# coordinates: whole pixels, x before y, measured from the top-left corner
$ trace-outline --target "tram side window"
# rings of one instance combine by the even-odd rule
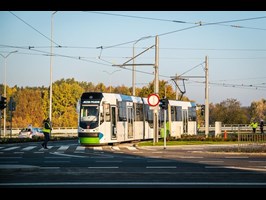
[[[119,121],[126,121],[127,120],[126,113],[126,102],[118,102],[118,113]]]
[[[153,123],[153,110],[150,110],[149,105],[145,104],[144,107],[145,105],[145,114],[146,118],[145,116],[146,120],[150,123]]]
[[[176,121],[182,121],[182,107],[181,106],[177,106],[175,107],[176,111]]]
[[[193,107],[189,107],[188,110],[188,120],[191,121],[196,121],[196,108],[194,105]]]
[[[173,121],[177,121],[176,118],[177,117],[176,110],[176,106],[171,106],[171,120]]]
[[[110,104],[108,104],[104,103],[103,106],[104,112],[103,110],[105,121],[110,122],[111,117],[110,116]]]
[[[143,104],[138,104],[137,102],[136,107],[136,121],[143,121],[144,118],[143,113]]]

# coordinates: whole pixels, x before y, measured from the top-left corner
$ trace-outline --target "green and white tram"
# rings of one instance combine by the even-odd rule
[[[153,122],[153,111],[150,107],[146,98],[112,93],[90,92],[86,92],[81,95],[77,105],[78,115],[78,137],[80,145],[98,145],[118,143],[137,140],[144,140],[153,139],[154,135]],[[171,125],[169,131],[170,135],[174,137],[179,137],[183,134],[196,134],[196,105],[192,102],[188,102],[169,100],[169,105],[167,121]],[[160,117],[159,127],[163,127],[162,112],[159,111]],[[160,137],[160,133],[158,132],[158,136]]]

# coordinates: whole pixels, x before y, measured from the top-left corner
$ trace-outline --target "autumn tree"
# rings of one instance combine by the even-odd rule
[[[250,120],[252,121],[254,120],[259,121],[261,119],[266,120],[266,99],[262,99],[258,101],[254,101],[251,103],[250,110]]]
[[[214,123],[216,121],[220,121],[224,124],[244,124],[248,122],[247,116],[245,114],[241,108],[241,106],[240,102],[235,99],[228,99],[219,103],[214,106],[210,106],[210,123]]]
[[[77,119],[76,106],[79,98],[84,91],[77,82],[72,80],[73,79],[68,79],[66,80],[61,80],[53,84],[53,93],[52,122],[54,127],[60,126],[64,126],[64,127],[68,126],[72,127],[77,126]]]
[[[45,116],[45,115],[42,109],[42,103],[41,90],[40,90],[36,88],[34,89],[30,88],[26,88],[24,89],[19,89],[17,93],[15,98],[14,99],[16,103],[16,109],[14,113],[14,117],[12,119],[13,125],[18,127],[24,127],[28,125],[28,124],[32,124],[34,126],[40,127],[42,126],[42,122]]]

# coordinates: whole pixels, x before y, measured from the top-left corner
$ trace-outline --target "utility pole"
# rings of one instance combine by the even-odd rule
[[[158,69],[159,61],[158,63],[159,57],[159,39],[157,35],[155,38],[155,45],[153,45],[135,56],[134,54],[133,57],[122,64],[118,65],[111,65],[113,66],[117,66],[121,68],[123,68],[127,66],[153,66],[155,71],[154,72],[155,76],[154,81],[154,94],[157,94],[159,97],[158,92],[159,94],[159,76]],[[127,64],[132,60],[141,55],[152,48],[155,47],[155,63],[151,64],[147,63],[141,64],[135,64],[134,60],[133,63],[134,64]],[[153,125],[154,131],[153,144],[155,144],[155,142],[158,142],[158,115],[159,107],[157,106],[155,106],[153,110]],[[137,42],[141,40],[142,39],[152,37],[150,36],[146,37],[144,37],[137,41]],[[135,84],[133,82],[132,88],[133,88]],[[133,77],[132,77],[134,81],[135,77],[134,75],[134,79]],[[134,70],[131,71],[133,71],[133,75],[134,74]],[[135,54],[135,53],[136,52],[132,53]],[[134,69],[133,67],[132,69]]]
[[[53,72],[52,73],[53,69],[52,65],[53,47],[53,19],[54,13],[55,15],[57,11],[54,11],[51,15],[51,44],[50,49],[51,53],[50,58],[50,89],[49,93],[50,91],[49,100],[49,117],[51,124],[52,122],[52,94],[53,88],[52,89],[53,76],[52,78]]]
[[[206,55],[205,60],[205,136],[208,137],[209,131],[209,80],[208,63],[208,58]]]
[[[155,58],[154,71],[155,76],[154,81],[154,93],[158,95],[159,95],[159,75],[158,71],[159,61],[159,39],[157,35],[155,38]],[[154,134],[153,143],[154,145],[157,141],[158,143],[158,112],[158,108],[160,107],[156,106],[153,111],[153,120]]]
[[[6,67],[7,69],[6,65],[6,61],[9,56],[13,53],[19,52],[17,50],[15,51],[10,52],[5,56],[1,54],[0,55],[1,56],[4,58],[4,64],[5,62],[4,67],[5,71],[4,72],[4,97],[7,98],[7,89],[6,74],[6,70],[7,72]],[[5,138],[6,130],[6,117],[7,119],[6,112],[6,107],[4,110],[4,136]]]

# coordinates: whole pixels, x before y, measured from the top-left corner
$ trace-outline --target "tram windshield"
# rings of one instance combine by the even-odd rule
[[[99,106],[93,105],[83,105],[85,106],[81,106],[80,119],[80,126],[84,128],[93,128],[97,127],[99,118]]]
[[[98,106],[82,106],[81,111],[81,121],[97,121],[98,119]]]

